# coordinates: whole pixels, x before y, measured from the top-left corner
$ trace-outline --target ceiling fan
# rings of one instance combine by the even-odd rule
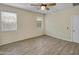
[[[56,3],[38,3],[36,4],[31,4],[31,6],[39,6],[41,10],[49,10],[50,8],[48,7],[52,6],[56,6]]]

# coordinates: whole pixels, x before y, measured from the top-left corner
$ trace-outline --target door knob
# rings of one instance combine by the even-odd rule
[[[75,32],[74,28],[72,31]]]

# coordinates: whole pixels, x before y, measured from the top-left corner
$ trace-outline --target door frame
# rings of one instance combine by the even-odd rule
[[[71,42],[73,42],[73,17],[72,15],[70,22],[71,22],[70,25],[70,30]]]

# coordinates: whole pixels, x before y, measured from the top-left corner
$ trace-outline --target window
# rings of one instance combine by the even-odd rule
[[[43,28],[43,17],[37,17],[37,21],[36,19],[37,23],[37,27],[41,29]]]
[[[3,31],[12,31],[17,30],[17,18],[16,13],[6,12],[1,12],[1,14],[0,19],[1,17],[0,22],[0,30]]]

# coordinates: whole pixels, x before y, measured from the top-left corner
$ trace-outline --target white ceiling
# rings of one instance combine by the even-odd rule
[[[43,11],[39,9],[41,7],[35,6],[31,6],[31,4],[29,3],[3,3],[6,5],[12,6],[20,8],[27,10],[29,10],[35,12],[43,13],[44,14],[57,12],[63,10],[68,9],[73,7],[72,3],[57,3],[56,6],[48,7],[51,9],[49,10]]]

